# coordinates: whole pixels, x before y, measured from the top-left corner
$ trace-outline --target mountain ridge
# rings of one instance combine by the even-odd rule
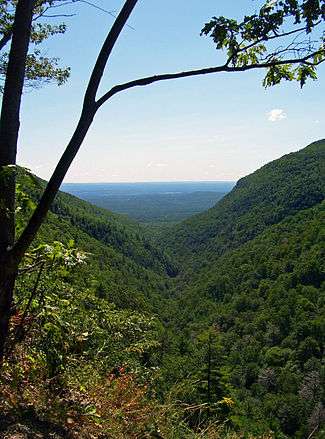
[[[185,221],[169,229],[160,242],[179,260],[197,263],[198,259],[194,253],[204,252],[208,255],[220,255],[229,248],[234,248],[253,238],[271,224],[275,224],[287,216],[300,210],[317,204],[324,199],[325,189],[325,139],[313,143],[295,153],[291,153],[265,165],[253,173],[239,180],[233,190],[212,208]],[[172,236],[177,236],[177,242]]]

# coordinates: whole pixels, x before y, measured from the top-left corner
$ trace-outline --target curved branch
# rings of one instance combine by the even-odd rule
[[[108,100],[116,94],[126,90],[132,88],[140,86],[146,86],[156,82],[159,82],[169,80],[196,76],[209,74],[223,72],[227,71],[227,65],[222,65],[222,66],[206,68],[167,74],[163,74],[146,77],[134,80],[126,83],[120,84],[115,86],[106,93],[96,102],[97,108],[101,106]]]
[[[119,36],[136,4],[137,4],[138,0],[126,0],[126,1],[121,11],[117,17],[102,47],[98,57],[87,87],[84,100],[84,106],[87,106],[95,104],[96,96],[97,91],[108,60]]]
[[[158,82],[175,79],[205,75],[223,72],[241,72],[256,69],[264,69],[279,65],[292,64],[314,64],[307,61],[316,55],[324,52],[324,50],[320,50],[312,53],[302,58],[287,59],[283,60],[271,61],[263,63],[257,63],[243,66],[231,67],[228,66],[228,62],[224,65],[213,67],[194,70],[185,71],[167,74],[155,75],[138,79],[117,85],[112,88],[99,99],[96,101],[97,108],[101,107],[108,100],[115,95],[123,91],[136,87],[149,85]]]

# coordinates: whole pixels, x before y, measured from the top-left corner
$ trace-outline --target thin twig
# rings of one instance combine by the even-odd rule
[[[117,17],[115,13],[111,11],[105,9],[87,0],[76,0],[74,1],[84,3],[109,15],[116,19],[116,17]],[[136,29],[131,26],[132,25],[126,24],[127,27],[133,30],[135,30]]]
[[[16,333],[17,339],[21,334],[24,323],[28,312],[34,298],[36,297],[39,284],[42,274],[45,264],[44,262],[40,267],[32,292],[26,306],[22,316],[21,321]]]
[[[307,439],[311,439],[315,432],[318,430],[319,426],[320,425],[316,425],[316,426],[313,430],[309,435]]]

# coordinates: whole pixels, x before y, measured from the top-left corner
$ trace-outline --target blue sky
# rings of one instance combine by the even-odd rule
[[[320,79],[316,82],[309,82],[302,91],[297,84],[285,84],[266,90],[261,85],[263,72],[248,72],[240,74],[222,74],[171,81],[125,92],[115,97],[99,110],[92,127],[65,181],[70,182],[172,181],[193,180],[235,180],[255,170],[264,164],[285,154],[300,149],[315,140],[325,137],[324,131],[325,105],[324,65],[319,71]],[[146,75],[217,65],[220,57],[210,40],[199,36],[203,24],[213,15],[240,17],[255,10],[260,2],[251,0],[140,0],[129,22],[131,27],[126,27],[111,57],[101,88],[101,92],[118,83]],[[69,82],[61,88],[51,85],[35,91],[26,91],[23,101],[18,161],[43,178],[49,177],[72,133],[80,112],[84,89],[101,44],[112,23],[112,17],[84,4],[73,7],[76,16],[65,19],[69,26],[67,33],[47,41],[43,47],[47,56],[60,56],[62,64],[71,66],[72,72]],[[95,3],[111,11],[120,9],[122,2],[115,0],[96,0]]]

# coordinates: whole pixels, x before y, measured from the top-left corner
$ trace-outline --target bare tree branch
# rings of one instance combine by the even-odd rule
[[[103,45],[96,62],[95,66],[93,70],[85,93],[84,104],[86,107],[94,105],[96,100],[96,95],[105,67],[117,40],[128,18],[135,6],[138,0],[127,0],[124,5],[120,13],[117,17]]]
[[[304,33],[305,30],[306,32],[306,26],[293,30],[281,33],[277,33],[273,35],[266,38],[261,38],[246,46],[239,49],[236,53],[239,53],[247,50],[263,42],[266,42],[272,40],[286,37],[298,33]],[[312,27],[315,27],[321,23],[321,21],[319,21]]]
[[[76,14],[56,14],[52,15],[42,14],[42,17],[47,18],[62,18],[60,17],[67,18],[67,17],[70,18],[76,16]]]
[[[88,5],[94,8],[111,16],[116,19],[117,17],[115,13],[106,9],[103,8],[90,1],[86,0],[71,0],[73,1],[77,1]],[[126,24],[126,26],[133,30],[135,30],[133,27],[128,24]]]
[[[291,64],[299,64],[318,65],[308,62],[308,60],[316,55],[325,52],[323,51],[316,51],[302,58],[268,61],[270,62],[252,64],[244,66],[232,67],[228,66],[228,62],[224,65],[213,67],[194,70],[185,71],[167,74],[155,75],[137,79],[132,81],[117,85],[112,88],[99,99],[97,101],[97,107],[100,107],[113,96],[123,91],[136,87],[149,85],[158,82],[175,79],[198,76],[223,72],[241,72],[256,69],[262,69],[269,68],[273,66]]]

